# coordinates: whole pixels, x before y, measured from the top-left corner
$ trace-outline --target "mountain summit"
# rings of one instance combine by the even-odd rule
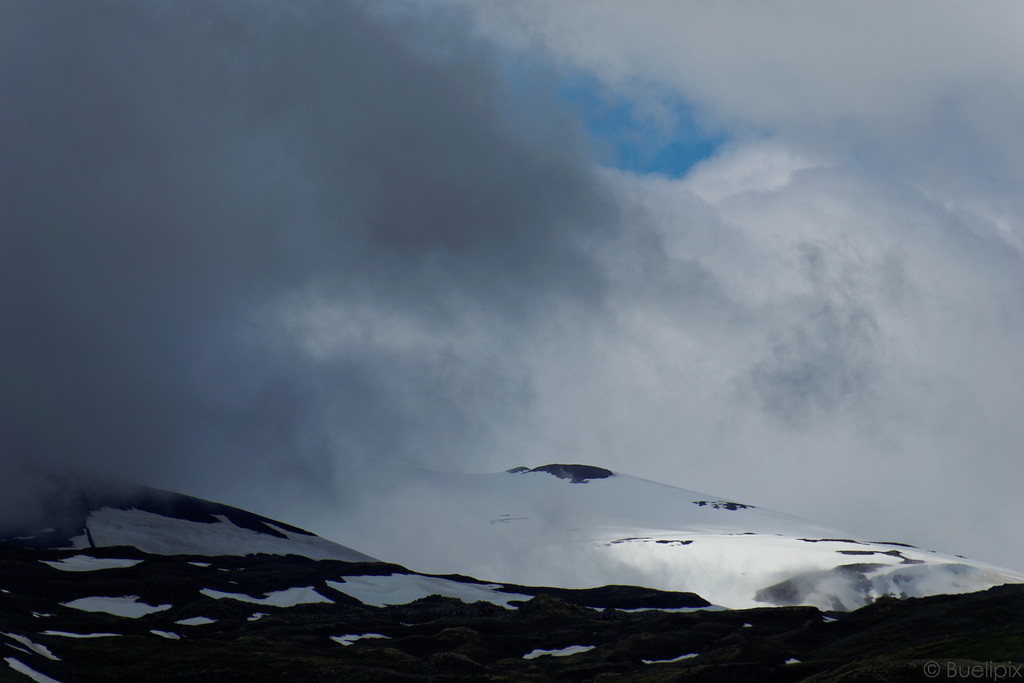
[[[694,592],[718,605],[736,608],[772,605],[812,605],[822,609],[851,610],[885,596],[901,598],[976,591],[1002,584],[1024,582],[1023,574],[963,558],[922,549],[901,542],[866,539],[789,515],[709,494],[670,486],[591,465],[555,463],[532,468],[520,467],[490,474],[453,474],[427,471],[400,491],[401,505],[389,502],[387,512],[374,510],[372,514],[394,520],[390,535],[362,535],[367,523],[348,524],[356,532],[349,542],[374,554],[427,572],[457,572],[499,581],[583,588],[612,583],[642,585],[663,590]]]

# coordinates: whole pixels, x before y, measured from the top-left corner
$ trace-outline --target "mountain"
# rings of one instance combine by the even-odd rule
[[[531,469],[523,467],[489,474],[455,474],[427,471],[407,480],[394,499],[380,501],[388,510],[367,506],[364,519],[346,520],[352,532],[346,539],[364,550],[422,571],[462,573],[500,581],[582,587],[612,583],[642,585],[663,590],[692,592],[724,607],[741,608],[771,605],[809,605],[831,610],[853,610],[884,596],[901,598],[982,590],[1002,584],[1024,582],[1024,574],[959,557],[917,548],[899,541],[862,539],[846,532],[811,523],[792,516],[703,493],[678,488],[589,465],[553,464]],[[395,525],[387,536],[362,533],[371,520],[386,515]]]
[[[60,484],[47,486],[50,496],[39,506],[48,512],[44,518],[13,526],[0,526],[0,539],[24,547],[49,548],[87,548],[129,546],[151,554],[241,555],[260,553],[284,555],[294,554],[315,559],[334,559],[355,562],[376,561],[374,558],[296,527],[230,506],[120,480],[75,472],[52,475]]]
[[[901,542],[868,540],[785,514],[588,465],[552,464],[485,474],[454,474],[426,470],[396,479],[393,496],[368,496],[363,507],[347,515],[334,537],[354,547],[339,544],[299,528],[226,505],[130,483],[79,474],[52,490],[60,492],[42,507],[50,513],[32,526],[0,530],[0,538],[26,547],[77,548],[129,546],[153,555],[297,555],[315,560],[375,562],[377,557],[432,575],[461,574],[514,585],[552,585],[577,589],[608,585],[634,585],[672,592],[692,593],[726,608],[805,605],[827,610],[852,610],[885,596],[901,598],[977,591],[1004,584],[1024,582],[1023,574],[975,561],[914,547]]]
[[[1024,586],[1006,585],[975,593],[900,600],[883,597],[855,611],[823,611],[812,605],[726,610],[694,594],[620,584],[584,588],[488,582],[460,575],[430,575],[380,561],[289,525],[229,506],[140,486],[94,480],[46,507],[55,513],[46,527],[5,531],[0,547],[0,680],[45,683],[168,681],[436,681],[669,680],[792,681],[930,680],[937,671],[950,677],[982,670],[991,678],[1019,676],[1024,669]],[[790,535],[817,527],[734,502],[706,497],[687,502],[692,538],[629,538],[600,548],[680,548],[730,535],[732,513],[744,513],[759,547],[771,547],[769,529],[787,521]],[[611,517],[647,520],[660,508],[649,482],[591,467],[554,465],[485,479],[562,487],[563,501],[608,500],[596,482],[645,493],[632,510],[604,510]],[[530,521],[499,516],[491,527],[505,529]],[[793,548],[815,548],[829,540],[811,539]],[[903,557],[917,557],[910,549],[898,548]],[[932,561],[941,575],[943,562]]]

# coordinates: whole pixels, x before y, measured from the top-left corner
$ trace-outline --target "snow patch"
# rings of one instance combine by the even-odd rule
[[[12,669],[26,676],[37,683],[60,683],[59,681],[34,670],[18,660],[12,657],[7,657],[3,659]]]
[[[372,638],[386,639],[390,637],[374,633],[366,633],[364,634],[352,634],[340,636],[330,636],[331,640],[345,646],[350,645],[357,640],[364,639],[374,639]]]
[[[174,623],[187,626],[195,626],[216,623],[216,620],[203,616],[198,616],[179,620]]]
[[[546,655],[555,656],[567,656],[592,650],[596,646],[589,646],[574,645],[563,648],[551,650],[536,649],[522,656],[523,659],[532,659]]]
[[[64,637],[79,638],[87,638],[110,637],[119,636],[123,634],[109,633],[87,633],[87,634],[67,632],[51,630],[47,630],[42,632],[43,635],[48,635]]]
[[[514,608],[508,603],[513,600],[529,600],[532,596],[520,594],[498,592],[499,584],[468,584],[440,578],[416,575],[393,574],[386,576],[359,576],[345,577],[344,583],[330,580],[326,582],[330,587],[354,598],[365,604],[379,607],[406,604],[415,600],[435,594],[459,599],[467,603],[485,601],[510,609]]]
[[[26,637],[21,635],[10,633],[1,633],[4,635],[23,645],[33,652],[54,661],[58,661],[60,658],[55,655],[46,647],[40,644],[35,643]]]
[[[159,630],[155,629],[151,629],[150,632],[156,635],[169,639],[177,640],[180,639],[180,635],[172,632]]]
[[[677,662],[689,659],[698,657],[700,655],[697,653],[689,653],[673,658],[669,659],[657,660],[641,660],[645,664],[670,663]]]
[[[124,568],[133,567],[143,561],[136,559],[97,558],[86,555],[75,555],[61,560],[53,561],[41,561],[42,563],[63,571],[79,572],[99,570],[113,568]]]
[[[255,598],[246,594],[228,593],[204,588],[200,592],[208,597],[219,599],[234,599],[239,601],[278,607],[291,607],[299,604],[320,603],[332,601],[316,592],[312,586],[305,587],[294,587],[278,591],[267,592],[265,598]]]
[[[99,596],[76,599],[67,603],[60,603],[64,606],[88,612],[102,612],[121,617],[136,618],[152,613],[169,609],[171,604],[154,606],[138,601],[140,596],[109,597]]]

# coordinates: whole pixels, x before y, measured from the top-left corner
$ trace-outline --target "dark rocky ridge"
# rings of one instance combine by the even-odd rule
[[[612,471],[596,466],[577,464],[549,464],[531,469],[523,467],[511,468],[508,472],[513,473],[536,472],[545,472],[563,479],[567,479],[572,483],[586,483],[590,480],[607,478],[615,475]]]

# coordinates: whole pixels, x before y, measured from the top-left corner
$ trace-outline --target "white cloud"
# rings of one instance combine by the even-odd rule
[[[724,149],[714,157],[699,164],[687,174],[686,188],[707,202],[717,203],[726,198],[750,191],[767,191],[776,190],[788,184],[796,170],[822,165],[794,153],[779,144],[762,143]],[[658,180],[651,179],[652,184]]]

